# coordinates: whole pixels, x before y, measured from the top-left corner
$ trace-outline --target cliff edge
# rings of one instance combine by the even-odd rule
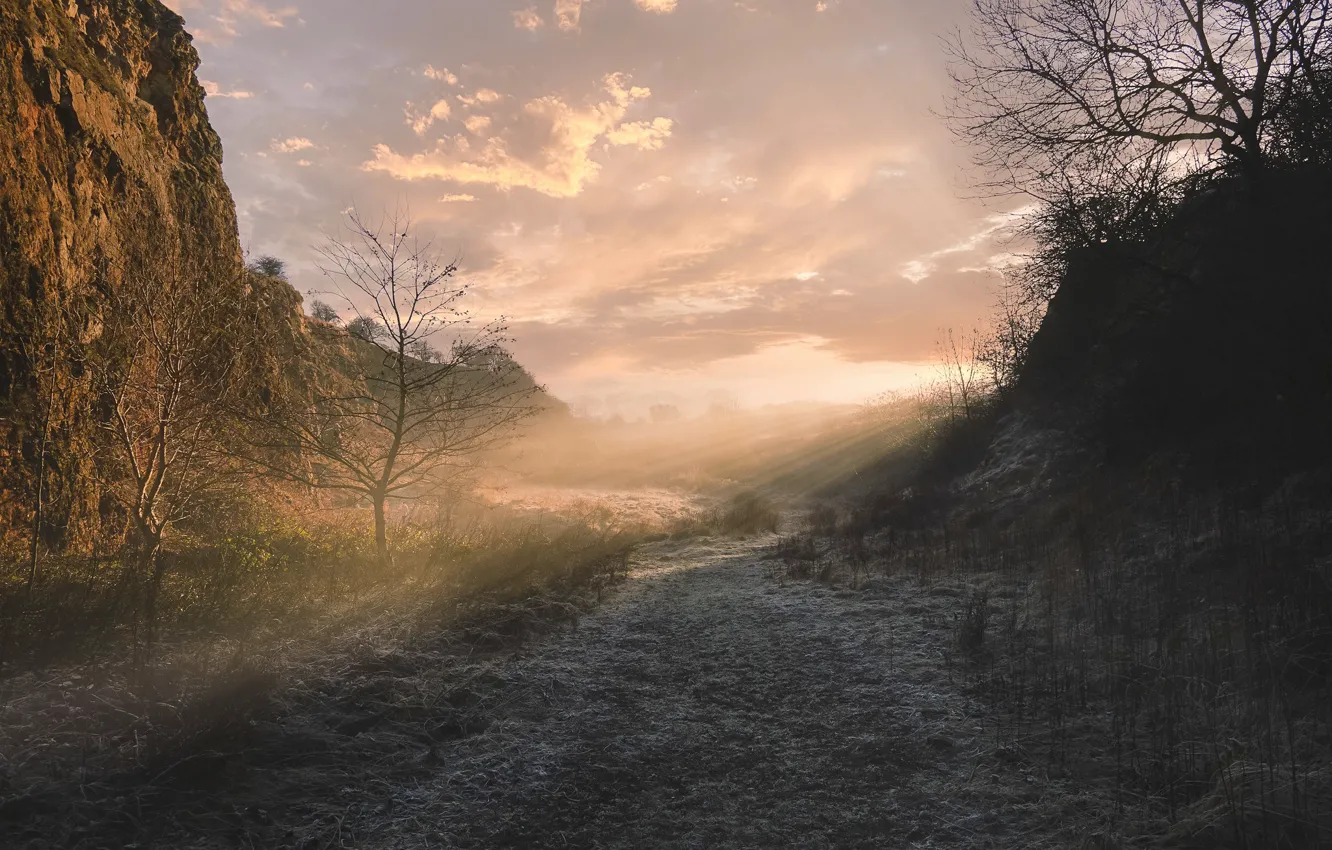
[[[222,177],[220,140],[208,122],[204,91],[194,74],[200,60],[180,17],[155,0],[0,0],[0,536],[29,522],[37,469],[46,466],[45,500],[51,505],[43,534],[52,545],[79,541],[97,520],[97,488],[70,486],[88,474],[89,402],[77,368],[43,342],[43,329],[58,315],[78,315],[83,336],[97,335],[99,306],[115,283],[129,244],[149,225],[160,235],[206,248],[210,256],[241,265],[233,200]],[[36,372],[53,372],[62,389],[49,407],[38,397]]]

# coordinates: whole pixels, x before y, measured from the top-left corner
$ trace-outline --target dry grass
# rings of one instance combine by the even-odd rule
[[[716,504],[705,510],[686,517],[679,518],[670,525],[670,536],[680,539],[703,535],[716,534],[737,537],[771,534],[776,534],[782,526],[783,513],[774,500],[767,495],[753,491],[742,491],[721,504]]]
[[[973,586],[953,626],[954,670],[997,712],[999,740],[1046,776],[1098,794],[1084,814],[1088,834],[1124,844],[1162,837],[1178,847],[1305,848],[1332,846],[1332,799],[1325,770],[1332,754],[1332,516],[1325,505],[1325,478],[1295,479],[1258,500],[1251,492],[1186,494],[1150,474],[1129,486],[1123,479],[1084,480],[1078,488],[1007,505],[998,516],[981,511],[920,510],[916,499],[885,500],[867,521],[846,523],[832,540],[785,544],[805,576],[831,573],[834,581],[864,581],[850,552],[865,546],[875,573],[910,576],[927,583],[965,580]],[[804,566],[815,557],[833,566]]]
[[[113,559],[53,564],[7,636],[10,661],[0,687],[0,834],[19,833],[50,807],[71,807],[71,831],[94,824],[122,805],[112,800],[126,788],[159,796],[175,777],[204,777],[220,763],[258,746],[254,732],[301,711],[336,718],[334,738],[402,701],[375,693],[377,676],[402,664],[472,665],[489,654],[510,652],[546,631],[574,621],[627,571],[629,551],[651,530],[620,523],[615,511],[583,503],[578,510],[535,518],[499,508],[426,524],[421,517],[396,529],[399,552],[392,572],[378,571],[362,543],[360,517],[342,515],[283,536],[258,534],[176,554],[164,594],[162,626],[150,662],[133,652],[136,615],[123,569]],[[441,735],[449,724],[469,730],[470,710],[452,696],[458,711],[435,712]],[[306,757],[299,742],[286,741],[263,758]],[[332,705],[344,691],[358,695],[355,710]]]

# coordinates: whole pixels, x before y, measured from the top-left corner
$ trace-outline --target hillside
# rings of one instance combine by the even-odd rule
[[[1069,836],[1094,835],[1097,846],[1325,848],[1332,831],[1332,792],[1327,773],[1332,714],[1332,465],[1325,433],[1332,418],[1332,339],[1323,328],[1332,306],[1322,238],[1332,224],[1332,174],[1305,167],[1250,180],[1224,177],[1185,195],[1166,220],[1142,239],[1072,250],[1014,384],[977,415],[941,428],[934,438],[880,464],[876,488],[843,490],[843,522],[809,550],[853,570],[856,556],[888,574],[914,574],[928,582],[966,580],[971,601],[954,626],[959,674],[993,714],[997,738],[1021,765],[1081,794],[1079,814],[1065,816]]]
[[[1324,327],[1332,305],[1323,241],[1332,224],[1332,174],[1314,167],[1271,173],[1258,185],[1236,179],[1222,180],[1187,198],[1162,227],[1138,245],[1085,247],[1071,257],[1065,277],[1031,346],[1026,365],[1010,404],[1016,411],[1062,417],[1117,458],[1137,459],[1166,449],[1206,458],[1213,474],[1241,478],[1259,465],[1274,473],[1328,461],[1324,429],[1332,410],[1332,340]]]

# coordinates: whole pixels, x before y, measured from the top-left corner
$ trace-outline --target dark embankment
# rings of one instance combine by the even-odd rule
[[[1001,749],[1046,781],[1086,792],[1070,831],[1096,848],[1165,840],[1173,847],[1323,847],[1332,845],[1332,506],[1332,467],[1326,435],[1332,416],[1332,338],[1323,327],[1332,309],[1324,240],[1332,222],[1332,174],[1310,168],[1247,181],[1222,180],[1190,193],[1148,239],[1073,251],[1016,382],[977,417],[953,424],[879,478],[877,489],[811,515],[811,539],[787,544],[783,553],[792,571],[828,577],[877,569],[970,579],[976,594],[956,627],[956,667],[999,717]]]

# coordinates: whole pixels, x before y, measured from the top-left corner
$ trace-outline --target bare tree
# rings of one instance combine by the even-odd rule
[[[327,323],[336,323],[340,321],[340,316],[335,308],[323,301],[319,300],[314,300],[311,305],[310,316],[319,321]]]
[[[28,572],[25,592],[30,595],[38,578],[42,534],[45,527],[48,491],[47,478],[51,460],[53,431],[57,424],[57,404],[69,392],[70,379],[65,365],[69,354],[69,337],[65,312],[57,308],[42,309],[32,331],[17,340],[17,347],[28,369],[36,408],[37,426],[35,457],[36,466],[28,558]]]
[[[1231,165],[1254,174],[1266,163],[1265,141],[1271,123],[1327,51],[1332,0],[974,0],[972,32],[952,39],[954,95],[948,111],[957,132],[978,147],[978,162],[992,173],[993,186],[1026,191],[1109,158],[1130,159],[1166,148],[1177,158],[1195,157],[1195,169]]]
[[[937,368],[938,378],[936,389],[951,421],[972,419],[981,411],[987,379],[987,372],[982,353],[981,336],[975,333],[957,335],[952,329],[945,330],[937,345],[939,364]]]
[[[1095,262],[1131,263],[1165,275],[1174,274],[1152,258],[1152,251],[1143,249],[1159,236],[1183,195],[1187,183],[1171,173],[1168,151],[1157,150],[1130,161],[1109,158],[1079,171],[1053,175],[1029,193],[1042,201],[1025,218],[1015,233],[1029,247],[1019,255],[1020,261],[1003,270],[993,327],[981,347],[981,358],[1000,389],[1010,388],[1017,378],[1029,344],[1044,315],[1046,307],[1066,277],[1071,259],[1080,255]],[[1177,233],[1172,236],[1177,242],[1184,237]]]
[[[146,642],[151,644],[165,562],[158,554],[170,528],[194,518],[206,498],[229,483],[237,468],[225,448],[234,431],[228,412],[239,399],[248,348],[261,335],[244,324],[253,311],[243,306],[247,291],[240,266],[232,257],[193,257],[158,242],[161,233],[147,225],[141,234],[141,249],[119,270],[118,281],[108,287],[96,338],[81,349],[97,401],[96,419],[105,438],[98,442],[97,471],[104,489],[125,511],[140,577],[148,580]]]
[[[1044,316],[1045,301],[1033,301],[1028,295],[1030,284],[1022,282],[1022,276],[1033,269],[1029,264],[1010,270],[999,288],[993,321],[987,334],[980,339],[976,353],[977,360],[984,369],[992,390],[1001,393],[1012,390],[1017,384],[1026,363],[1030,346]]]
[[[374,225],[351,212],[345,238],[329,238],[321,250],[323,272],[335,283],[335,293],[355,315],[346,332],[329,326],[317,330],[326,345],[341,352],[342,374],[267,417],[251,458],[282,479],[314,488],[340,491],[368,499],[374,508],[376,548],[381,565],[392,563],[386,528],[389,500],[416,497],[455,478],[487,450],[509,437],[514,426],[535,411],[536,387],[506,351],[506,328],[502,321],[479,322],[463,306],[469,287],[456,281],[457,265],[441,260],[431,244],[416,240],[407,217],[395,214]],[[448,347],[442,353],[431,345],[436,340]]]
[[[1293,90],[1281,112],[1274,119],[1268,144],[1270,158],[1284,166],[1314,164],[1326,167],[1332,164],[1332,57],[1315,65]]]

